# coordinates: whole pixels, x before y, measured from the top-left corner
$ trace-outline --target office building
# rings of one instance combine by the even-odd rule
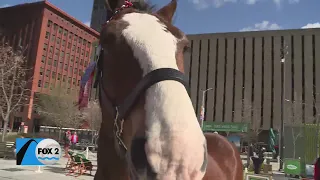
[[[19,46],[26,47],[26,57],[29,66],[34,68],[30,76],[34,78],[29,88],[31,89],[31,96],[27,106],[23,108],[20,113],[14,115],[9,127],[16,128],[21,121],[28,125],[30,129],[39,123],[39,118],[33,109],[34,98],[34,94],[38,92],[50,94],[51,90],[58,87],[66,88],[69,93],[78,93],[80,80],[83,72],[91,60],[92,54],[94,50],[93,43],[97,41],[99,37],[99,33],[82,23],[47,1],[42,1],[33,3],[27,3],[0,9],[0,29],[2,29],[1,40],[8,43],[14,47]]]

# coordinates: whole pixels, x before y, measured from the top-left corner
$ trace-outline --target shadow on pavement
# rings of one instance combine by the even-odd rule
[[[45,167],[45,170],[55,173],[64,174],[66,174],[66,172],[65,168],[61,167],[49,166],[50,167]]]

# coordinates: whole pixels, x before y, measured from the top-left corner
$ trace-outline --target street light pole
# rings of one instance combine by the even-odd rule
[[[287,47],[286,46],[284,51],[283,49],[283,57],[281,60],[281,62],[283,66],[282,76],[283,78],[282,91],[282,112],[283,110],[282,114],[280,132],[279,150],[279,170],[283,170],[283,164],[284,146],[284,117],[286,99],[285,94],[286,90],[285,92],[286,85],[285,87],[286,81],[286,55],[288,54],[287,49]]]
[[[207,89],[202,91],[202,100],[201,105],[200,118],[200,122],[201,128],[203,128],[203,124],[205,112],[205,95],[207,91],[212,90],[213,90],[213,88],[209,88]]]

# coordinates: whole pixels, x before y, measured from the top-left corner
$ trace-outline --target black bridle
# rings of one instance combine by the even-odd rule
[[[131,92],[126,97],[122,103],[118,104],[114,103],[108,95],[106,90],[103,84],[103,74],[102,70],[104,58],[104,54],[103,49],[100,49],[98,53],[100,53],[99,58],[97,64],[97,76],[96,80],[94,84],[95,89],[99,83],[99,99],[100,103],[106,105],[110,112],[113,116],[114,120],[114,133],[116,140],[117,145],[120,151],[124,154],[127,152],[127,148],[122,139],[123,123],[126,119],[126,118],[130,113],[137,101],[145,92],[149,88],[157,83],[168,80],[176,81],[183,84],[188,90],[188,81],[186,77],[183,73],[176,69],[170,68],[162,68],[154,70],[145,75]]]

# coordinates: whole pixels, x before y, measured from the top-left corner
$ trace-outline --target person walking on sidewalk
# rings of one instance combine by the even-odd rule
[[[72,149],[76,149],[75,148],[76,143],[78,143],[78,136],[76,132],[75,131],[71,137]]]

